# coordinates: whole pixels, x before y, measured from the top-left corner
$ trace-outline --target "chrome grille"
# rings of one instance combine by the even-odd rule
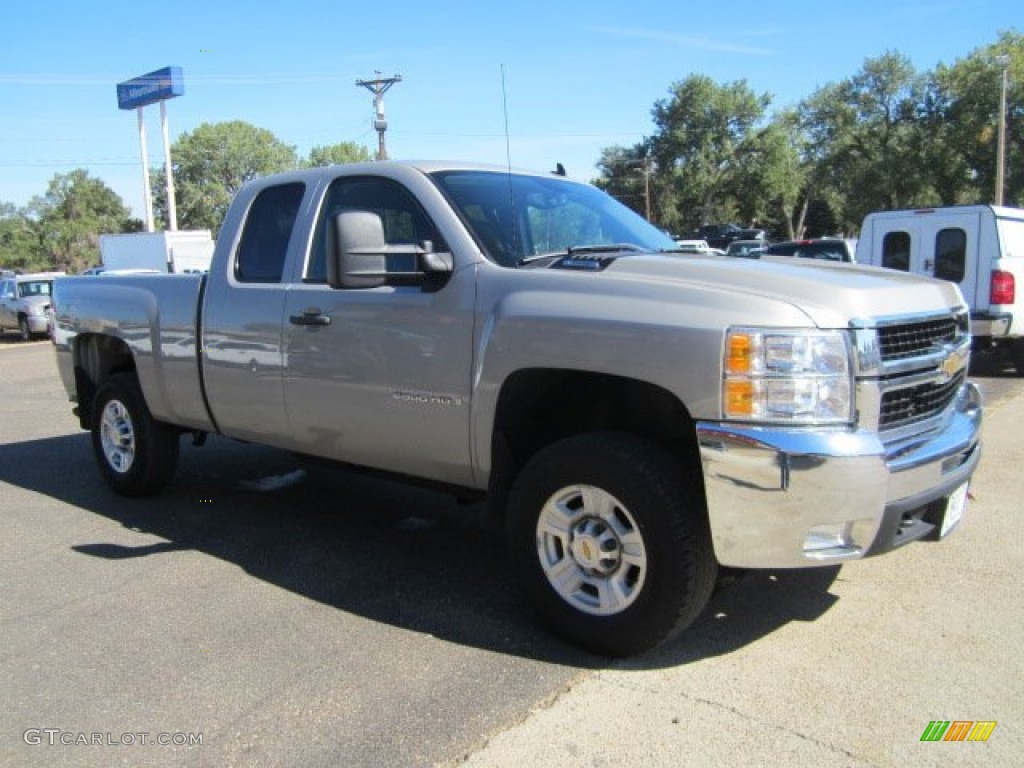
[[[920,322],[883,326],[877,329],[882,362],[889,362],[911,358],[933,351],[937,347],[956,341],[960,335],[960,326],[956,317],[952,316]]]
[[[882,395],[879,426],[883,431],[905,426],[926,420],[939,414],[951,403],[965,379],[967,373],[962,370],[946,382],[929,382],[886,392]]]

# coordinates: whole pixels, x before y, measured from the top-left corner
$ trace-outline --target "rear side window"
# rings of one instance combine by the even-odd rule
[[[966,259],[966,232],[958,228],[942,229],[936,236],[935,252],[936,256],[934,277],[958,283],[962,281],[965,275]]]
[[[295,182],[266,188],[258,194],[249,209],[236,256],[235,277],[242,282],[272,283],[280,282],[290,239],[304,192],[304,184]]]
[[[883,239],[882,246],[882,255],[881,266],[904,271],[909,271],[910,263],[910,251],[911,241],[909,233],[900,231],[894,231],[886,234]]]

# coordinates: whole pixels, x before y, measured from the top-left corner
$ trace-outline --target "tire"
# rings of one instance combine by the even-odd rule
[[[26,317],[20,317],[18,326],[21,340],[24,342],[29,342],[32,338],[32,334]]]
[[[698,482],[686,481],[686,470],[662,448],[636,437],[617,433],[590,433],[564,439],[540,451],[528,462],[512,486],[506,523],[511,560],[539,614],[555,633],[572,643],[608,656],[624,656],[648,650],[678,635],[701,614],[714,588],[717,568],[710,539],[705,502]]]
[[[179,433],[169,426],[152,418],[134,374],[121,373],[110,376],[98,388],[93,403],[91,427],[93,450],[103,478],[114,491],[125,496],[146,496],[156,494],[168,484],[175,471],[179,453]]]

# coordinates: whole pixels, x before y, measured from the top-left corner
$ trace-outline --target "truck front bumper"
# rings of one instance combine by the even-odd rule
[[[939,536],[947,514],[958,514],[969,481],[980,459],[981,392],[968,381],[939,425],[913,439],[885,445],[876,433],[843,430],[833,431],[760,427],[704,421],[697,425],[710,525],[716,558],[722,565],[746,568],[782,568],[826,565],[877,554],[916,539]]]

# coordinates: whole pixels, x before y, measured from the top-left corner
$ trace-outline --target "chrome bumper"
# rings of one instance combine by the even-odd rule
[[[913,540],[936,535],[950,494],[969,481],[980,459],[981,394],[973,382],[966,382],[939,429],[895,445],[884,444],[876,433],[772,428],[698,421],[697,428],[712,537],[717,560],[723,565],[750,568],[781,568],[826,565],[879,553]]]

